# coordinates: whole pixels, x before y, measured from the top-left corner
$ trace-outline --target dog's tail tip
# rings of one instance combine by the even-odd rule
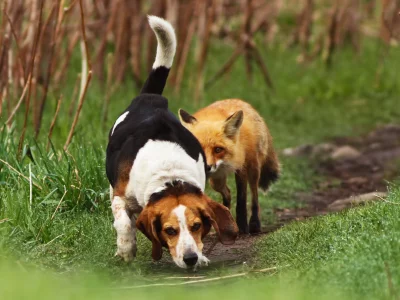
[[[156,35],[158,44],[157,48],[157,52],[155,61],[153,65],[153,70],[161,66],[165,67],[170,69],[172,65],[176,50],[176,37],[174,29],[170,23],[162,18],[152,15],[148,15],[148,21],[150,26]]]
[[[174,29],[168,21],[156,16],[148,15],[148,20],[149,24],[156,36],[157,40],[157,48],[156,57],[150,73],[140,93],[148,93],[159,94],[161,95],[165,86],[169,71],[172,65],[176,50],[177,41]]]

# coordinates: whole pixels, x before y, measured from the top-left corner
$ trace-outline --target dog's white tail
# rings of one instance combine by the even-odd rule
[[[170,68],[171,68],[176,50],[176,38],[174,30],[171,24],[164,19],[154,16],[148,16],[149,24],[156,36],[158,43],[156,57],[151,71],[140,93],[145,93],[162,94],[164,88],[167,80]]]

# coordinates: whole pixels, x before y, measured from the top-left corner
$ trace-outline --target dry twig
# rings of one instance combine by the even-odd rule
[[[13,110],[9,116],[9,117],[6,122],[7,126],[10,127],[12,119],[22,103],[22,102],[24,99],[27,89],[28,89],[32,74],[30,73],[26,82],[21,96],[19,100]]]
[[[13,167],[7,162],[1,159],[0,158],[0,162],[4,163],[9,169],[13,171],[17,174],[22,177],[29,182],[30,182],[30,181],[29,177],[28,177],[21,173]],[[42,188],[38,185],[37,184],[32,182],[32,184],[41,190]]]
[[[51,138],[52,134],[55,124],[60,108],[62,100],[62,95],[61,95],[58,101],[55,113],[54,115],[49,129],[48,136],[47,150],[49,149],[50,143]]]
[[[51,37],[51,42],[47,68],[45,81],[44,82],[44,92],[41,100],[38,107],[39,111],[38,112],[37,118],[35,121],[35,137],[37,138],[39,134],[41,126],[43,114],[44,107],[46,102],[49,86],[52,76],[52,72],[54,64],[55,64],[54,59],[54,52],[56,44],[57,38],[57,34],[59,33],[60,23],[58,23],[62,21],[62,10],[60,5],[63,3],[58,3],[58,8],[56,5],[56,11],[58,11],[58,15],[56,17],[57,23],[52,32]]]
[[[11,30],[13,37],[14,35],[14,41],[15,39],[18,55],[18,60],[20,64],[20,66],[23,72],[24,75],[25,73],[25,65],[21,56],[21,49],[18,37],[14,28],[13,23],[10,17],[7,12],[8,11],[4,11],[4,15],[5,14],[10,25]]]
[[[209,282],[222,280],[226,279],[230,279],[234,278],[241,277],[248,275],[251,273],[263,273],[272,271],[276,271],[279,267],[270,267],[272,268],[268,268],[257,270],[252,270],[252,271],[235,274],[217,277],[201,279],[199,280],[194,280],[175,283],[160,283],[144,285],[130,286],[115,288],[113,289],[122,290],[129,289],[144,288],[160,286],[174,286],[189,285],[193,284]]]
[[[32,75],[34,70],[34,66],[38,43],[39,43],[39,39],[42,27],[42,17],[44,2],[44,0],[41,0],[39,18],[37,31],[36,36],[34,40],[34,44],[32,50],[31,57],[30,70],[29,70],[31,77],[30,75],[28,94],[26,102],[26,106],[24,122],[21,136],[20,137],[17,156],[20,156],[25,136],[28,118],[30,105],[30,101],[32,88]]]
[[[83,42],[83,47],[81,41],[81,49],[84,53],[82,59],[82,68],[81,89],[79,99],[78,107],[69,133],[68,137],[64,146],[64,150],[68,150],[67,149],[72,139],[73,134],[78,121],[79,117],[87,90],[89,84],[92,76],[92,69],[88,49],[85,27],[83,8],[82,1],[83,0],[79,0],[81,16],[81,22]]]
[[[57,206],[50,219],[51,222],[54,218],[56,213],[61,205],[62,202],[67,192],[65,185],[64,188],[64,193],[59,202]]]

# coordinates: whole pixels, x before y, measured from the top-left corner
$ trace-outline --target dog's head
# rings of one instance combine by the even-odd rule
[[[202,239],[207,234],[213,226],[222,244],[233,244],[238,234],[238,229],[228,209],[222,205],[211,200],[198,189],[192,186],[183,183],[179,185],[153,195],[149,202],[139,216],[136,223],[138,229],[143,232],[152,243],[152,256],[154,260],[159,260],[162,256],[162,247],[168,248],[174,261],[179,267],[184,268],[195,266],[208,263],[208,259],[202,253],[203,246]]]

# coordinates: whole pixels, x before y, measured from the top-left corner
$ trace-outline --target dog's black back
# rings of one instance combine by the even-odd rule
[[[156,58],[151,71],[143,87],[139,96],[132,100],[131,104],[121,115],[109,133],[109,142],[106,155],[106,171],[110,184],[114,188],[118,180],[122,176],[129,176],[129,169],[133,164],[138,152],[149,140],[168,141],[178,145],[192,158],[197,162],[200,155],[204,162],[204,171],[206,171],[206,160],[205,155],[201,146],[197,139],[190,133],[168,109],[168,100],[161,95],[165,86],[175,53],[176,43],[175,35],[170,25],[161,25],[157,24],[152,28],[156,34],[158,42],[158,46]]]
[[[201,146],[197,139],[185,128],[181,124],[174,114],[168,108],[168,101],[165,97],[155,94],[141,94],[133,100],[131,104],[124,112],[129,112],[125,120],[116,127],[113,133],[111,128],[109,136],[109,143],[107,148],[106,169],[107,175],[111,185],[114,186],[118,173],[118,164],[126,162],[134,162],[138,151],[145,145],[148,140],[157,140],[173,142],[181,146],[190,157],[197,161],[200,153],[203,157],[204,162],[206,162],[205,156]]]

